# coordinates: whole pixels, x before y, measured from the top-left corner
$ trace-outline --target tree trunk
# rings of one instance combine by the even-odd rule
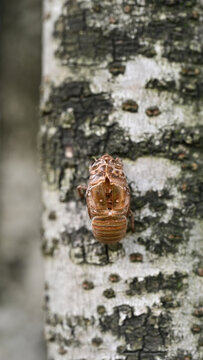
[[[199,360],[201,356],[200,350],[203,343],[200,319],[202,315],[201,290],[203,271],[200,254],[202,204],[201,181],[201,149],[202,129],[199,118],[203,108],[201,100],[203,86],[202,27],[200,19],[203,15],[201,0],[103,0],[70,0],[65,2],[44,0],[43,67],[43,76],[41,114],[41,145],[43,180],[43,250],[45,258],[45,283],[46,336],[49,359],[86,360],[147,360],[160,359]],[[135,216],[135,234],[129,229],[125,238],[118,245],[108,246],[97,242],[93,237],[85,203],[79,200],[76,193],[76,186],[87,182],[89,165],[94,157],[99,157],[105,153],[122,158],[131,190],[131,207]]]

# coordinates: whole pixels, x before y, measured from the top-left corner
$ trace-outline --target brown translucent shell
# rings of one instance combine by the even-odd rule
[[[86,190],[86,199],[89,215],[92,222],[92,228],[95,238],[100,242],[108,244],[118,242],[125,236],[127,228],[127,219],[130,215],[132,221],[131,224],[133,229],[133,222],[132,213],[130,209],[130,191],[124,174],[122,161],[118,158],[115,159],[109,155],[105,154],[97,160],[96,159],[89,168],[90,174],[89,182],[87,187],[79,186],[78,190],[81,196],[81,189]]]

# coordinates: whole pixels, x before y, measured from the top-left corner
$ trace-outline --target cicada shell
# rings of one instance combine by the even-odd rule
[[[89,215],[92,222],[92,230],[95,238],[102,243],[109,244],[117,242],[121,240],[125,236],[127,228],[128,218],[130,215],[132,228],[134,223],[132,213],[130,209],[130,192],[125,175],[123,171],[123,165],[121,159],[117,158],[115,159],[109,155],[105,154],[93,163],[89,168],[90,176],[88,186],[79,186],[78,189],[79,194],[82,195],[81,189],[86,190],[85,196]]]

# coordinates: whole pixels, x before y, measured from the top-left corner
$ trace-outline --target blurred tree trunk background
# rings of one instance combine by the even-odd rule
[[[43,43],[43,79],[41,109],[41,148],[43,179],[43,248],[46,278],[46,337],[49,359],[84,360],[152,360],[156,359],[197,360],[201,359],[202,334],[201,325],[202,307],[201,290],[203,272],[200,254],[200,244],[202,232],[202,126],[199,119],[203,109],[202,96],[203,83],[202,62],[202,2],[198,0],[185,1],[173,0],[103,0],[72,0],[66,1],[44,0]],[[115,246],[104,246],[93,238],[85,204],[77,198],[76,186],[88,180],[88,167],[93,158],[101,156],[104,152],[123,159],[132,194],[131,207],[135,215],[135,234],[129,230],[125,239]]]
[[[18,360],[22,359],[31,360],[45,360],[45,353],[43,335],[43,321],[42,304],[43,282],[44,277],[40,249],[40,216],[41,208],[39,174],[36,145],[38,126],[38,109],[41,63],[41,0],[31,0],[7,1],[1,0],[1,33],[0,37],[1,65],[0,69],[1,73],[1,127],[0,131],[1,143],[1,168],[0,179],[1,183],[0,212],[0,223],[1,227],[0,240],[0,269],[1,273],[0,286],[0,359]]]

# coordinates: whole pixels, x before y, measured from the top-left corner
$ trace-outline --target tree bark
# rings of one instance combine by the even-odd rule
[[[46,336],[49,359],[86,360],[148,360],[159,359],[200,360],[203,341],[201,326],[202,306],[201,291],[203,271],[200,246],[202,227],[202,180],[201,176],[202,130],[200,116],[203,109],[202,96],[203,83],[202,62],[202,0],[193,1],[169,0],[106,0],[102,2],[94,0],[72,0],[66,1],[44,0],[43,65],[43,76],[41,110],[41,146],[43,181],[43,242],[42,247],[45,258],[45,286]],[[126,237],[116,246],[107,246],[99,243],[93,237],[85,204],[78,199],[76,192],[77,185],[87,182],[89,165],[94,157],[99,157],[105,153],[122,158],[132,194],[131,207],[135,216],[135,234],[128,230]]]

